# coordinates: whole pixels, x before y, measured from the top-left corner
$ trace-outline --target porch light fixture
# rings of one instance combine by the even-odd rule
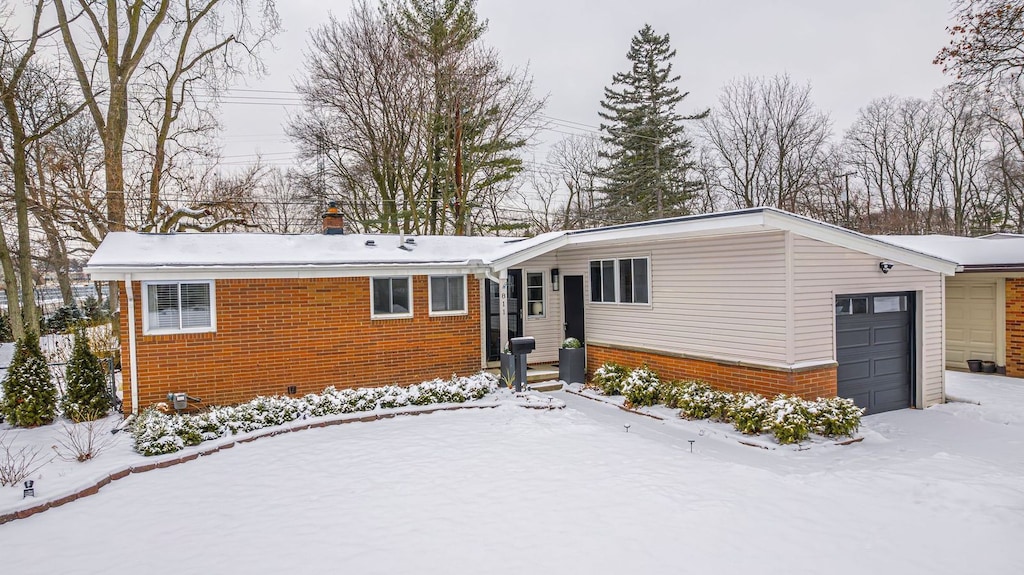
[[[552,291],[559,291],[559,281],[560,273],[558,268],[551,268],[551,279]]]

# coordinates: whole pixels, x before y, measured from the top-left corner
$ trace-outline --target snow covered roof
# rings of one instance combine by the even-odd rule
[[[90,260],[86,270],[95,279],[118,279],[125,273],[160,270],[173,271],[204,270],[305,269],[312,276],[317,268],[357,268],[365,272],[367,268],[376,268],[381,272],[398,266],[437,269],[459,269],[477,266],[514,248],[521,238],[448,236],[407,236],[372,234],[324,235],[316,234],[210,233],[188,233],[154,234],[126,232],[113,232],[108,234]]]
[[[875,236],[877,239],[920,252],[933,255],[954,261],[961,265],[965,271],[1003,271],[1024,270],[1024,236],[1017,236],[1006,234],[996,234],[988,236],[975,238],[941,235],[909,235]]]
[[[94,280],[124,280],[129,273],[133,279],[264,277],[313,277],[406,274],[492,274],[563,247],[733,234],[781,230],[949,275],[957,269],[953,258],[875,238],[773,208],[760,207],[733,211],[672,218],[582,230],[548,232],[528,239],[499,237],[367,235],[296,235],[237,233],[205,233],[150,234],[126,232],[109,233],[85,268]]]

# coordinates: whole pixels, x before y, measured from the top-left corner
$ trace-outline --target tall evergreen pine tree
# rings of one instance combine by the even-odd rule
[[[672,74],[671,60],[677,53],[669,44],[669,34],[657,35],[650,25],[646,25],[633,37],[627,56],[633,64],[628,72],[613,74],[613,87],[606,87],[601,105],[603,140],[608,146],[608,151],[601,154],[610,162],[606,171],[602,206],[605,219],[610,223],[641,220],[687,214],[687,202],[699,184],[686,178],[693,164],[690,158],[692,143],[685,137],[683,121],[706,117],[708,110],[693,116],[682,116],[677,110],[679,104],[689,93],[680,93],[676,83],[681,76]]]
[[[66,367],[67,390],[62,401],[62,409],[65,416],[75,422],[90,421],[105,416],[111,408],[111,403],[107,393],[105,375],[99,360],[90,349],[87,335],[84,329],[78,328],[75,333],[75,340],[72,355]]]
[[[57,391],[39,345],[39,337],[34,330],[27,330],[26,336],[16,343],[14,356],[2,384],[4,397],[0,401],[0,408],[7,422],[14,426],[31,427],[52,423],[56,415],[57,399]]]

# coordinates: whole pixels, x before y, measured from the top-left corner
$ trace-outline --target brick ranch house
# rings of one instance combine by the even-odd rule
[[[646,363],[667,378],[702,378],[724,389],[817,396],[847,395],[872,412],[933,404],[944,401],[943,340],[944,279],[957,270],[954,262],[768,207],[591,229],[553,232],[529,238],[368,235],[176,234],[110,233],[86,267],[93,280],[112,280],[120,283],[122,352],[129,411],[164,400],[168,392],[186,392],[210,405],[243,401],[259,394],[308,393],[327,387],[404,384],[492,367],[509,337],[525,335],[537,338],[530,363],[555,362],[561,339],[572,335],[586,342],[588,372],[609,360],[632,366]],[[326,231],[340,231],[332,218],[325,218]]]
[[[995,362],[999,371],[1013,377],[1024,377],[1024,235],[998,233],[976,238],[936,235],[880,237],[885,241],[960,263],[955,276],[946,279],[945,296],[946,344],[946,367],[952,369],[966,370],[969,358]]]

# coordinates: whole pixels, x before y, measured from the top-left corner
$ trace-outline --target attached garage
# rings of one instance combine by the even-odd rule
[[[869,414],[913,407],[914,383],[914,292],[902,293],[839,295],[836,300],[837,395],[852,399]]]

